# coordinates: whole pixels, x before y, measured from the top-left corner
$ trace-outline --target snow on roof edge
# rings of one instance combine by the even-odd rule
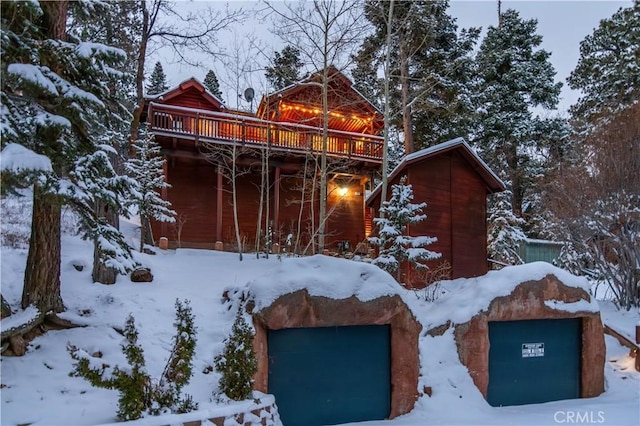
[[[235,287],[230,293],[237,289],[250,300],[255,301],[254,313],[269,306],[280,297],[298,291],[306,289],[311,296],[317,296],[340,300],[354,296],[359,300],[365,302],[386,296],[399,295],[407,305],[406,293],[391,275],[374,265],[367,263],[321,255],[316,255],[307,257],[293,258],[285,258],[275,267],[260,277],[250,281],[243,286]]]
[[[145,95],[145,98],[149,100],[161,100],[162,97],[167,94],[178,89],[181,85],[190,81],[193,80],[199,84],[204,88],[205,92],[211,96],[216,100],[226,109],[229,109],[224,102],[219,98],[209,91],[202,81],[195,77],[191,77],[182,81],[176,85],[160,93],[153,95]]]
[[[458,146],[463,146],[468,150],[484,169],[488,171],[492,177],[496,179],[502,186],[505,186],[504,182],[502,181],[467,142],[464,138],[459,137],[410,154],[404,157],[400,163],[390,172],[388,179],[389,181],[396,177],[399,172],[408,162],[416,160],[422,157],[426,156]],[[382,184],[378,184],[366,199],[365,204],[369,203],[369,201],[377,196],[380,191]]]
[[[549,275],[554,275],[563,285],[583,289],[589,297],[589,301],[584,299],[574,303],[569,303],[552,300],[544,302],[548,307],[573,313],[582,311],[593,312],[599,312],[599,306],[594,297],[589,294],[590,284],[586,278],[573,275],[567,271],[546,262],[534,262],[526,264],[506,267],[497,271],[490,271],[483,276],[472,278],[462,278],[450,281],[444,281],[439,284],[443,291],[443,295],[430,305],[427,316],[420,319],[426,331],[450,321],[454,324],[463,324],[469,321],[476,315],[487,310],[494,299],[510,295],[521,284],[531,281],[538,281]]]

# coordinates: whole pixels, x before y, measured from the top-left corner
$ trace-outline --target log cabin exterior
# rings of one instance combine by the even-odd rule
[[[426,263],[432,271],[444,262],[450,264],[449,278],[473,277],[482,275],[488,272],[487,257],[487,227],[486,223],[487,195],[505,190],[504,184],[461,137],[411,154],[405,157],[389,176],[388,185],[398,184],[402,176],[407,176],[406,184],[412,184],[415,203],[427,202],[427,207],[422,211],[427,214],[427,219],[417,224],[409,225],[407,231],[409,235],[436,237],[438,241],[426,247],[430,250],[441,253],[442,258]],[[407,265],[403,265],[404,282],[413,287],[424,287],[424,277]],[[367,198],[366,203],[372,217],[378,217],[381,189],[379,185]]]
[[[258,228],[262,239],[269,231],[273,242],[284,246],[290,235],[300,243],[297,251],[309,253],[315,249],[309,243],[318,227],[319,188],[309,183],[318,181],[318,167],[323,146],[321,73],[316,73],[301,82],[263,97],[255,114],[228,109],[221,100],[209,93],[197,79],[186,80],[173,89],[148,99],[144,119],[159,144],[166,159],[164,175],[171,187],[163,192],[163,198],[169,200],[178,215],[176,224],[152,223],[153,237],[168,237],[170,247],[216,248],[236,250],[231,173],[234,163],[237,173],[235,180],[239,227],[245,250],[255,250]],[[346,242],[352,247],[365,240],[371,229],[364,204],[366,185],[381,167],[383,140],[379,135],[384,125],[381,113],[352,87],[351,81],[332,66],[328,71],[328,128],[326,149],[328,164],[326,247],[333,248]]]

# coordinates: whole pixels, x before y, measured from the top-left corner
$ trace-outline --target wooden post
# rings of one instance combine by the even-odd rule
[[[163,164],[163,168],[164,182],[167,183],[169,182],[168,175],[168,161],[165,155],[165,160]],[[166,237],[168,234],[167,226],[167,222],[162,221],[164,222],[161,222],[161,237]],[[161,191],[161,195],[162,199],[166,201],[168,198],[168,192],[167,187],[163,187]]]
[[[274,224],[273,228],[277,233],[279,230],[279,218],[280,196],[280,183],[281,169],[278,165],[275,170],[275,179],[274,185],[275,183],[274,198]]]
[[[223,200],[223,178],[222,165],[219,164],[217,172],[217,190],[216,213],[216,242],[222,242],[222,222],[223,214],[222,216]]]

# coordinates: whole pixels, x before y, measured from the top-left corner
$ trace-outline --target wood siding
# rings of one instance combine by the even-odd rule
[[[451,265],[451,278],[480,276],[487,272],[486,246],[486,197],[488,192],[484,181],[463,157],[457,151],[449,151],[410,165],[391,182],[389,188],[393,184],[398,184],[401,177],[407,174],[407,183],[412,185],[414,194],[414,203],[427,202],[427,207],[422,211],[427,214],[427,219],[419,224],[411,225],[408,231],[409,235],[437,237],[438,241],[428,246],[429,250],[441,253],[442,258],[426,263],[432,270],[445,261]],[[408,283],[415,287],[423,287],[420,276],[417,272],[405,266],[404,276]],[[374,202],[374,216],[378,217],[379,197]]]
[[[156,239],[162,236],[168,237],[171,247],[213,248],[217,240],[216,236],[218,204],[217,165],[204,162],[186,159],[171,159],[167,165],[168,181],[172,186],[167,192],[167,197],[173,208],[182,218],[186,218],[179,244],[175,225],[164,225],[153,222],[153,232]],[[307,192],[302,213],[300,200],[303,181],[299,175],[283,173],[280,178],[279,191],[275,191],[275,168],[271,168],[269,177],[270,185],[267,220],[267,206],[263,206],[262,227],[263,236],[267,223],[273,223],[274,241],[284,247],[288,233],[297,236],[300,221],[300,249],[304,249],[309,242],[312,232],[312,224],[318,227],[319,202],[317,187],[314,202],[310,200],[311,194]],[[341,197],[336,190],[328,195],[328,210],[332,211],[327,227],[326,248],[336,249],[338,242],[347,241],[353,249],[364,237],[364,188],[359,178],[348,184],[348,193]],[[258,170],[252,170],[237,177],[236,184],[238,206],[238,219],[243,250],[254,252],[259,208],[261,176]],[[234,225],[232,187],[230,180],[224,176],[221,209],[221,239],[226,250],[233,250],[237,248]],[[278,208],[278,223],[274,222]]]

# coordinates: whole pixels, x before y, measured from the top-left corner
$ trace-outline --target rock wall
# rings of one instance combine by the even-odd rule
[[[361,301],[354,296],[346,299],[335,299],[310,295],[306,289],[281,296],[268,307],[254,313],[253,317],[256,333],[254,344],[258,365],[254,386],[257,391],[268,392],[268,361],[267,330],[274,330],[297,327],[322,327],[390,324],[391,333],[391,406],[390,419],[411,411],[418,396],[417,387],[419,372],[418,340],[422,326],[418,323],[410,310],[398,295],[382,297],[366,302]]]
[[[543,319],[582,318],[581,397],[592,397],[600,395],[604,390],[604,375],[605,349],[603,328],[599,312],[582,311],[570,312],[556,309],[544,303],[551,300],[567,303],[573,303],[590,300],[589,293],[579,288],[566,286],[553,275],[549,275],[538,281],[529,281],[518,285],[510,295],[494,299],[487,310],[479,313],[466,323],[455,326],[455,336],[460,360],[467,367],[476,386],[486,398],[489,379],[489,321],[509,321]]]

